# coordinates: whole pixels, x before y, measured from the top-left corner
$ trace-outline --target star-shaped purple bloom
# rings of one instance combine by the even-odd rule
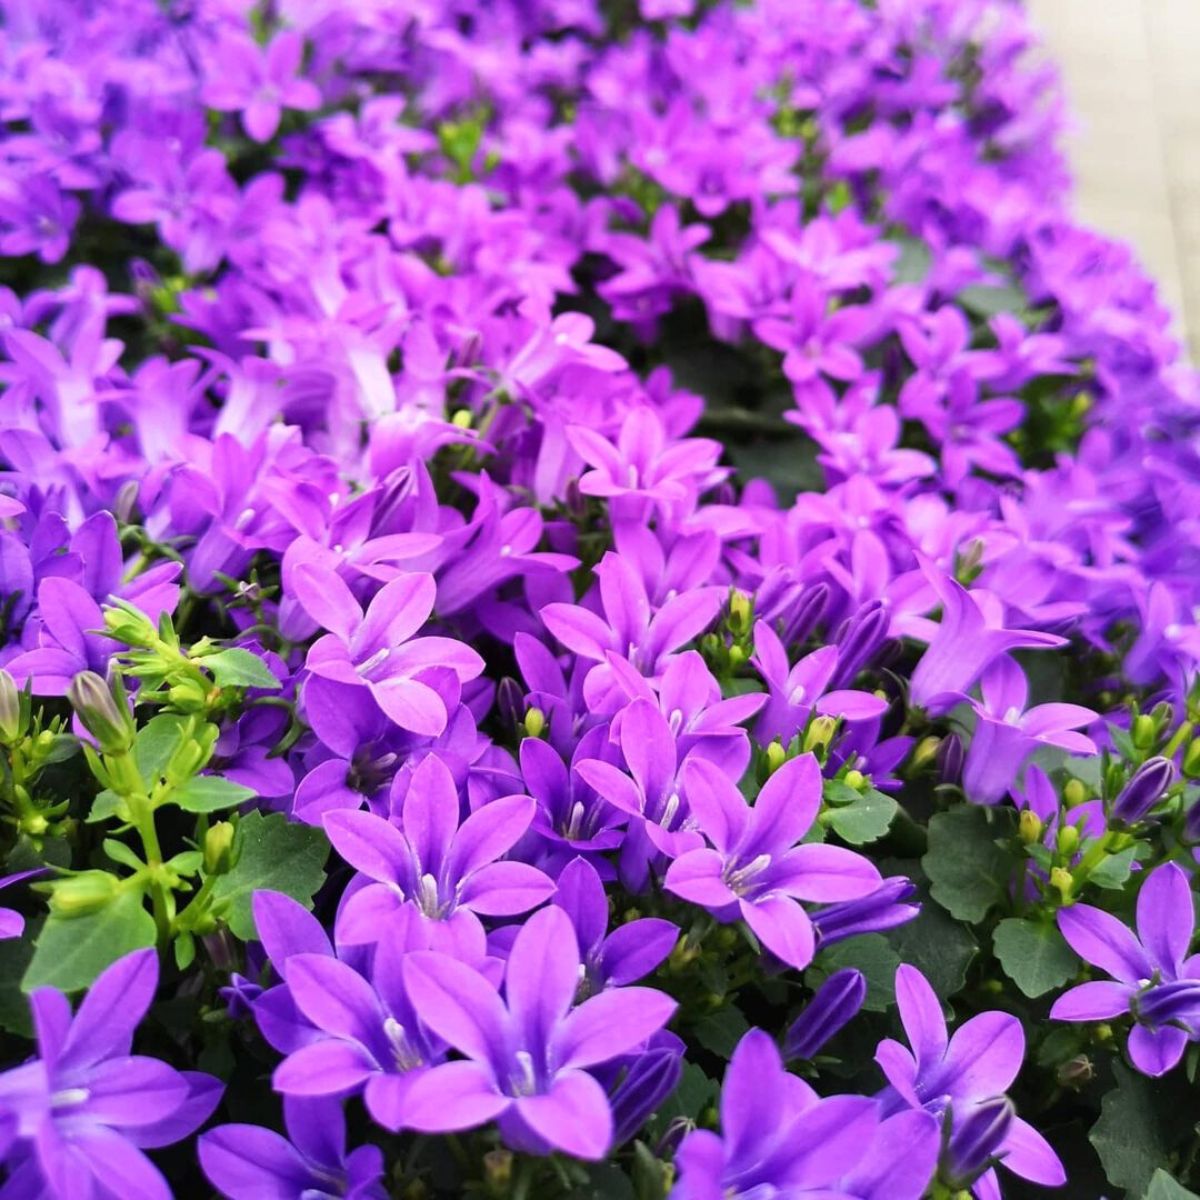
[[[208,1131],[198,1139],[197,1149],[201,1165],[210,1182],[229,1200],[305,1200],[309,1197],[339,1196],[351,1200],[386,1200],[387,1193],[381,1182],[384,1164],[380,1148],[369,1144],[346,1153],[346,1122],[341,1101],[324,1098],[285,1097],[283,1107],[287,1138],[273,1130],[250,1124],[227,1124]]]
[[[98,1192],[154,1200],[171,1200],[167,1183],[142,1150],[165,1146],[186,1137],[209,1116],[221,1096],[221,1083],[207,1074],[178,1071],[158,1059],[130,1054],[134,1031],[153,1000],[159,978],[156,951],[141,950],[116,961],[95,980],[73,1017],[67,996],[50,987],[37,988],[29,998],[40,1056],[0,1074],[0,1142],[11,1144],[8,1186],[13,1194],[67,1199]]]
[[[609,1099],[589,1070],[642,1046],[669,1020],[677,1005],[668,996],[649,988],[610,988],[574,1006],[582,966],[571,921],[562,910],[550,906],[529,917],[515,938],[509,955],[503,999],[483,975],[446,954],[418,953],[408,955],[404,970],[409,992],[428,1027],[466,1057],[431,1069],[414,1087],[408,1098],[408,1124],[423,1132],[452,1132],[499,1120],[502,1135],[512,1147],[542,1154],[554,1149],[591,1161],[604,1157],[612,1143],[614,1128]]]
[[[798,845],[818,815],[822,792],[821,772],[813,755],[807,754],[784,763],[766,782],[751,808],[733,781],[706,761],[693,758],[685,767],[685,785],[691,809],[711,847],[686,851],[671,864],[663,883],[668,890],[713,912],[721,921],[743,919],[771,953],[798,970],[811,963],[816,942],[812,923],[799,901],[847,901],[867,896],[882,884],[879,872],[868,860],[848,849],[822,844]]]
[[[1176,863],[1166,863],[1147,875],[1137,899],[1137,936],[1114,916],[1090,905],[1078,904],[1058,911],[1058,927],[1069,944],[1084,959],[1108,973],[1113,979],[1084,983],[1067,991],[1053,1004],[1051,1019],[1071,1021],[1102,1021],[1132,1012],[1135,1022],[1127,1041],[1130,1057],[1140,1072],[1152,1076],[1162,1075],[1178,1063],[1189,1040],[1200,1040],[1200,953],[1187,956],[1195,926],[1193,898],[1187,875]]]
[[[364,612],[348,586],[336,572],[312,563],[297,565],[292,575],[292,587],[304,610],[328,632],[312,645],[305,663],[311,673],[346,684],[367,688],[382,710],[401,728],[430,737],[440,734],[447,723],[447,701],[429,681],[429,671],[450,671],[460,684],[475,678],[483,672],[484,662],[474,650],[456,639],[444,637],[413,637],[432,613],[437,591],[432,576],[424,573],[404,574],[382,586]]]

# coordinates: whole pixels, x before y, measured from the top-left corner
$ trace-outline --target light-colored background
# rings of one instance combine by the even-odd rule
[[[1077,179],[1076,210],[1085,222],[1133,244],[1144,264],[1158,282],[1162,296],[1178,315],[1177,332],[1190,342],[1192,360],[1200,364],[1200,0],[1027,0],[1033,18],[1063,73],[1073,122],[1067,149]]]

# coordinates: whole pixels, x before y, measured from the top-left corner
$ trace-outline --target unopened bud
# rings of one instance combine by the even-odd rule
[[[747,659],[747,654],[745,648],[738,644],[734,644],[728,648],[728,659],[731,666],[736,667],[741,666]]]
[[[148,649],[153,647],[157,637],[154,625],[146,615],[131,605],[120,603],[106,609],[104,613],[105,628],[109,636],[130,646]]]
[[[1068,808],[1074,808],[1086,801],[1088,796],[1087,789],[1081,780],[1072,777],[1065,785],[1063,793],[1064,802]]]
[[[1114,822],[1125,825],[1133,825],[1144,819],[1159,802],[1166,790],[1175,779],[1175,767],[1168,759],[1153,756],[1138,768],[1113,803],[1111,813]]]
[[[1031,810],[1025,809],[1020,811],[1018,831],[1021,842],[1027,845],[1038,843],[1041,839],[1043,828],[1043,824],[1040,818]]]
[[[1080,841],[1080,833],[1078,827],[1071,825],[1061,827],[1057,836],[1057,848],[1060,854],[1070,857],[1078,849]]]
[[[220,821],[209,827],[205,834],[203,848],[203,862],[205,873],[209,875],[223,874],[229,871],[232,865],[232,850],[236,828],[230,821]]]
[[[504,1149],[496,1149],[486,1153],[483,1158],[485,1188],[490,1196],[504,1197],[509,1195],[513,1169],[513,1153]]]
[[[540,708],[532,707],[526,713],[524,719],[524,728],[527,735],[534,738],[539,738],[546,728],[545,714]]]
[[[819,748],[823,749],[827,747],[832,740],[837,724],[835,718],[824,716],[814,718],[805,734],[803,748],[804,752],[813,752]]]
[[[131,750],[136,732],[136,726],[124,700],[123,688],[117,687],[123,694],[119,701],[108,684],[96,672],[84,671],[75,676],[68,688],[67,697],[83,725],[95,738],[102,751],[107,754],[123,754]]]
[[[460,409],[455,411],[451,418],[451,423],[456,427],[460,429],[468,429],[472,427],[473,423],[473,413],[468,409]]]
[[[912,767],[921,768],[934,761],[936,757],[941,744],[941,739],[934,736],[927,736],[919,741],[914,748],[912,758]]]
[[[103,908],[113,900],[119,887],[118,879],[104,871],[93,870],[56,882],[50,895],[49,908],[53,915],[66,918],[83,916]]]
[[[786,751],[781,742],[777,739],[769,744],[766,749],[766,758],[768,773],[772,774],[783,765],[787,757]]]
[[[1141,750],[1148,750],[1153,746],[1157,735],[1156,727],[1153,718],[1146,714],[1140,714],[1134,719],[1131,729],[1131,738],[1135,747]]]
[[[1079,1090],[1094,1079],[1095,1070],[1091,1060],[1085,1055],[1078,1055],[1059,1066],[1056,1074],[1057,1082],[1061,1086]]]
[[[0,742],[12,744],[19,740],[23,734],[21,694],[12,676],[6,670],[0,669]]]
[[[174,685],[168,689],[168,698],[171,705],[182,713],[197,713],[207,710],[207,697],[205,688],[196,680],[186,680],[185,682]]]
[[[1069,901],[1074,884],[1071,872],[1061,867],[1054,867],[1050,873],[1050,885],[1059,892],[1064,902]]]
[[[866,778],[863,773],[855,769],[851,769],[844,777],[844,783],[851,788],[857,791],[862,791],[867,782]]]
[[[751,626],[753,606],[751,598],[743,592],[733,589],[730,596],[728,624],[730,629],[738,634],[748,632]]]
[[[1182,771],[1190,779],[1200,779],[1200,737],[1190,742],[1185,751],[1182,762]]]

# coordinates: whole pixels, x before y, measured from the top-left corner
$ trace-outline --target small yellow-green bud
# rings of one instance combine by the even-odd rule
[[[544,712],[540,708],[532,707],[526,712],[523,723],[526,734],[531,737],[536,738],[540,737],[546,728],[546,720]]]
[[[205,834],[203,848],[203,857],[204,869],[207,875],[222,874],[228,872],[232,865],[232,849],[236,830],[234,825],[227,821],[220,821],[209,827]]]
[[[485,1188],[490,1196],[503,1197],[509,1194],[513,1168],[513,1154],[505,1149],[495,1149],[486,1153],[483,1158]]]
[[[117,893],[119,882],[114,876],[102,871],[86,871],[75,876],[58,881],[53,886],[49,901],[50,913],[60,917],[78,917],[96,911],[110,903]]]
[[[1086,786],[1079,779],[1071,778],[1065,785],[1063,794],[1064,800],[1068,808],[1074,808],[1086,801],[1088,794]]]
[[[1131,736],[1134,746],[1141,750],[1148,750],[1154,745],[1157,734],[1155,723],[1152,717],[1146,714],[1140,714],[1132,721]]]
[[[766,749],[766,758],[768,773],[772,774],[783,765],[787,757],[786,751],[781,742],[777,739],[769,744]]]
[[[148,649],[153,647],[157,638],[155,627],[147,616],[135,608],[123,604],[105,609],[104,619],[107,632],[114,638],[131,646]]]
[[[1097,1042],[1104,1043],[1112,1042],[1113,1036],[1113,1031],[1111,1025],[1106,1022],[1098,1024],[1094,1027],[1093,1034]]]
[[[1064,902],[1069,901],[1074,885],[1074,881],[1071,872],[1061,867],[1054,867],[1050,873],[1050,883],[1060,894]]]
[[[829,745],[832,740],[837,724],[835,718],[824,716],[817,716],[810,724],[805,734],[803,748],[805,752],[813,752],[819,748],[823,749]]]
[[[9,672],[0,668],[0,741],[10,744],[15,743],[23,734],[22,710],[20,690]]]
[[[728,648],[728,659],[731,666],[736,667],[741,666],[746,660],[748,656],[745,649],[740,645],[734,644]]]
[[[933,761],[940,745],[940,739],[935,736],[927,736],[917,743],[913,751],[912,764],[914,768],[920,768]]]
[[[470,409],[459,409],[453,415],[450,422],[456,427],[462,429],[468,429],[472,427],[474,417]]]
[[[1182,764],[1183,773],[1191,779],[1200,778],[1200,738],[1195,738],[1187,747],[1184,753]]]
[[[1059,829],[1057,837],[1057,848],[1060,854],[1067,856],[1073,855],[1080,845],[1080,833],[1078,827],[1071,825],[1067,825]]]
[[[865,786],[867,781],[865,776],[858,770],[852,769],[844,776],[844,783],[851,788],[857,791],[861,791]]]
[[[1036,813],[1028,809],[1020,811],[1018,833],[1021,841],[1028,845],[1040,842],[1043,830],[1043,823]]]
[[[107,754],[122,754],[131,750],[136,733],[136,726],[126,704],[115,696],[108,683],[95,672],[83,671],[75,676],[68,688],[67,697],[82,723],[95,738],[102,751]]]
[[[750,596],[734,588],[730,594],[728,624],[731,629],[737,632],[745,632],[750,629],[752,617],[752,602]]]

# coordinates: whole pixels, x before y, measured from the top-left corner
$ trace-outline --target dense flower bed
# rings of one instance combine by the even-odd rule
[[[7,875],[0,920],[0,1197],[143,1200],[175,1196],[656,1200],[907,1200],[1036,1195],[1186,1197],[1200,1184],[1200,957],[1192,949],[1199,826],[1200,396],[1150,284],[1124,249],[1076,225],[1066,212],[1057,87],[1018,5],[996,0],[397,0],[0,0],[0,380],[0,862]]]

